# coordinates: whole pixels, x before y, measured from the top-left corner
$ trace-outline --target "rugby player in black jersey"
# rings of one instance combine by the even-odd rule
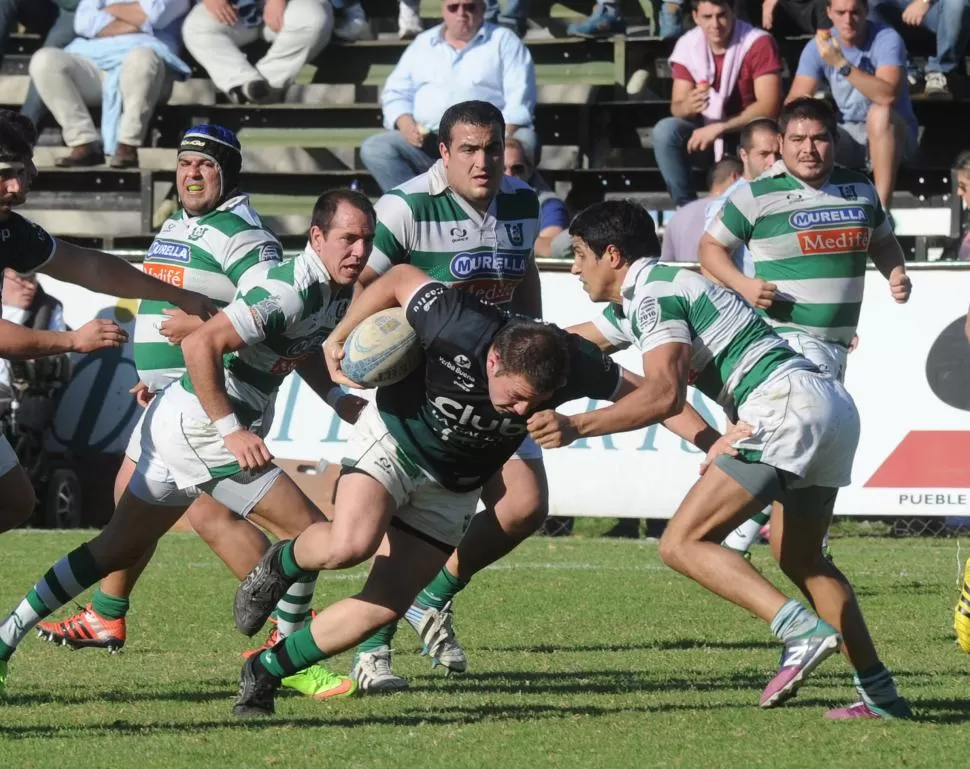
[[[592,343],[556,327],[511,315],[456,288],[446,287],[410,265],[398,265],[364,291],[326,342],[325,352],[333,381],[353,385],[339,370],[343,342],[356,325],[376,311],[402,305],[425,351],[425,365],[399,384],[378,389],[376,401],[365,408],[356,424],[357,435],[337,488],[334,518],[307,528],[297,539],[276,544],[238,588],[234,610],[237,626],[258,627],[290,584],[315,570],[349,568],[378,553],[362,591],[323,609],[309,626],[246,662],[234,711],[239,716],[265,715],[274,712],[274,696],[282,678],[349,648],[381,626],[401,616],[422,587],[439,570],[459,542],[467,522],[475,512],[482,484],[514,453],[526,433],[526,418],[537,410],[582,397],[612,401],[634,390],[641,378],[622,369]],[[677,432],[689,432],[706,449],[720,435],[692,411],[673,418],[684,420]]]

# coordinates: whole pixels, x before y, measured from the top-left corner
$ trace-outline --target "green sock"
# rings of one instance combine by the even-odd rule
[[[419,605],[426,608],[442,609],[450,601],[470,582],[454,576],[443,566],[433,580],[421,592],[414,601]]]
[[[301,568],[296,562],[294,552],[295,540],[291,540],[285,544],[283,548],[279,551],[280,562],[283,573],[289,578],[298,580],[303,577],[307,577],[316,573]]]
[[[382,646],[387,646],[389,647],[397,629],[397,622],[394,621],[380,628],[372,635],[360,643],[357,648],[357,653],[362,653],[371,652]]]
[[[92,607],[96,613],[108,619],[121,619],[125,617],[130,607],[130,599],[117,597],[104,593],[99,586],[95,591],[92,597]]]
[[[259,661],[271,674],[280,678],[292,675],[313,665],[329,656],[320,650],[313,639],[310,626],[308,625],[289,636],[282,642],[260,654]]]

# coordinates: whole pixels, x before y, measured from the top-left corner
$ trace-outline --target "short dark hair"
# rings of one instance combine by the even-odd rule
[[[780,132],[784,135],[790,122],[798,120],[814,120],[823,124],[834,140],[838,137],[837,121],[835,113],[831,107],[826,101],[806,96],[791,101],[782,108],[778,122]]]
[[[574,217],[569,228],[570,235],[581,238],[592,250],[599,259],[609,245],[613,245],[620,253],[625,262],[630,263],[644,257],[660,256],[660,245],[652,217],[640,204],[629,200],[607,200],[590,205]]]
[[[860,3],[864,8],[868,8],[868,0],[858,0]],[[826,0],[826,3],[827,7],[831,7],[832,3],[832,0]]]
[[[732,12],[733,15],[737,16],[737,9],[735,4],[735,0],[691,0],[691,11],[696,12],[701,2],[705,2],[724,8]]]
[[[457,123],[463,123],[475,126],[491,128],[497,127],[500,135],[504,137],[505,129],[505,122],[500,110],[491,103],[479,100],[472,100],[454,104],[445,111],[439,123],[438,134],[439,140],[450,148],[452,129]]]
[[[740,146],[747,152],[751,150],[755,133],[763,131],[771,133],[776,136],[782,133],[777,122],[771,118],[764,117],[754,119],[745,125],[740,132],[739,141]]]
[[[712,166],[708,173],[708,190],[723,184],[733,175],[739,177],[743,175],[743,166],[740,160],[729,155],[724,157]]]
[[[569,372],[569,354],[565,332],[554,326],[538,322],[514,319],[504,326],[493,339],[492,347],[499,358],[501,373],[522,376],[538,394],[552,393],[565,385]]]
[[[957,171],[970,171],[970,150],[965,150],[958,154],[954,162],[953,168]]]
[[[319,196],[312,211],[310,224],[319,228],[324,234],[328,233],[341,203],[345,203],[361,211],[371,219],[376,221],[376,213],[370,199],[359,191],[342,188],[337,188],[326,191]]]
[[[0,109],[0,159],[7,160],[26,161],[32,157],[34,146],[37,140],[37,131],[32,121],[27,117],[9,109]]]

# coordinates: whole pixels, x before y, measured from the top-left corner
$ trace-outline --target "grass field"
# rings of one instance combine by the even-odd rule
[[[239,723],[229,713],[246,640],[234,630],[231,619],[232,577],[192,534],[166,536],[134,599],[126,649],[113,657],[102,651],[69,651],[29,637],[13,660],[7,697],[0,704],[0,754],[9,767],[131,767],[412,767],[416,769],[480,767],[773,767],[941,767],[965,763],[970,705],[968,658],[953,643],[951,626],[956,577],[956,543],[952,540],[836,539],[835,558],[854,579],[878,644],[918,715],[916,722],[825,723],[823,709],[853,700],[848,668],[840,658],[828,661],[788,707],[760,712],[756,702],[777,661],[778,647],[765,626],[662,567],[654,543],[589,538],[533,539],[500,565],[482,573],[458,599],[456,627],[470,658],[470,673],[447,680],[417,653],[416,637],[404,626],[396,639],[395,668],[412,679],[407,694],[320,703],[295,696],[280,696],[275,720]],[[84,533],[15,531],[0,537],[0,609],[6,611],[56,558],[86,538]],[[321,577],[316,605],[353,592],[364,574],[360,569]],[[756,548],[754,562],[778,580],[766,547]],[[349,654],[333,660],[333,668],[349,668]]]

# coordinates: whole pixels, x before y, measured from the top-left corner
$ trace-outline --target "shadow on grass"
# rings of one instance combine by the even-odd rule
[[[952,585],[915,581],[908,582],[888,582],[877,587],[869,585],[854,586],[855,593],[859,596],[864,597],[890,596],[896,598],[904,595],[920,597],[935,596],[952,592]]]
[[[147,736],[170,733],[186,734],[211,732],[230,729],[254,729],[306,727],[351,728],[366,726],[380,726],[413,728],[423,726],[461,726],[487,722],[525,722],[549,719],[571,719],[579,717],[606,717],[624,713],[647,714],[651,712],[704,711],[751,707],[747,705],[730,706],[723,703],[709,706],[669,704],[636,708],[529,704],[507,706],[488,704],[465,707],[449,707],[446,712],[438,708],[405,711],[394,715],[368,714],[314,718],[287,718],[278,714],[270,718],[239,719],[228,716],[225,720],[203,721],[136,723],[120,720],[107,723],[62,726],[46,725],[0,726],[0,735],[10,739],[30,739],[59,737],[73,740],[101,735]],[[230,700],[226,698],[227,714]]]
[[[970,699],[917,698],[909,700],[914,713],[913,722],[931,724],[960,724],[970,722]],[[785,709],[807,708],[819,708],[823,710],[842,707],[857,699],[848,693],[843,701],[802,696],[785,704]]]
[[[24,693],[7,693],[0,702],[3,707],[22,705],[32,706],[50,704],[73,705],[100,702],[130,704],[136,702],[168,701],[201,703],[226,699],[230,692],[238,687],[237,681],[227,679],[221,689],[209,691],[142,691],[100,690],[95,686],[83,692],[67,693],[60,691],[40,691]]]
[[[560,644],[531,644],[500,646],[476,646],[471,649],[485,652],[540,653],[626,652],[637,651],[672,651],[701,649],[722,650],[745,650],[768,649],[781,650],[779,642],[771,640],[756,641],[748,640],[723,641],[685,638],[679,639],[650,641],[641,643],[587,644],[564,645]]]
[[[612,670],[543,671],[502,671],[475,673],[467,673],[444,680],[439,676],[430,675],[413,677],[415,681],[433,683],[429,687],[453,693],[481,694],[485,693],[581,695],[641,692],[704,691],[745,690],[760,691],[768,679],[761,671],[739,672],[713,677],[708,673],[698,672],[696,676],[669,676],[650,671]]]

